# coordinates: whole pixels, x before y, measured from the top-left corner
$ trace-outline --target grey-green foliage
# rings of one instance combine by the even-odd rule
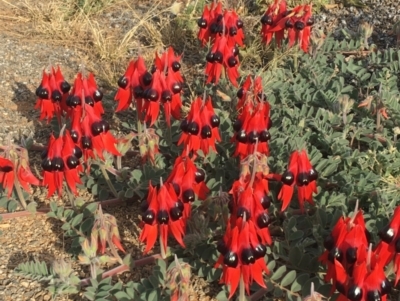
[[[273,246],[269,247],[266,257],[271,274],[266,278],[269,297],[279,298],[284,296],[288,300],[298,300],[299,296],[307,296],[313,281],[316,290],[326,296],[330,294],[331,284],[325,284],[322,278],[317,275],[325,270],[318,259],[324,250],[322,242],[340,217],[353,211],[357,198],[363,210],[367,228],[372,234],[372,242],[377,243],[377,232],[390,218],[400,195],[398,191],[400,156],[399,147],[393,127],[399,126],[399,89],[400,51],[390,49],[365,55],[359,54],[360,42],[352,40],[336,41],[329,37],[314,57],[305,54],[289,57],[280,63],[279,68],[262,72],[264,90],[271,105],[271,115],[272,121],[269,164],[272,173],[281,173],[286,169],[290,152],[303,148],[307,149],[311,162],[319,173],[318,186],[318,193],[314,196],[315,206],[308,214],[294,216],[290,208],[283,218],[278,212],[280,205],[276,198],[280,188],[279,184],[271,182],[270,188],[274,202],[269,211],[271,215],[275,215],[274,226],[280,226],[283,230],[282,235],[275,237]],[[386,107],[389,116],[387,120],[380,116],[379,125],[374,106],[379,105]],[[372,98],[372,109],[357,106],[368,97]],[[212,264],[205,261],[199,261],[205,266],[197,270],[205,277],[204,269],[211,270]],[[292,198],[291,207],[297,207],[296,192]],[[223,290],[218,296],[222,301],[227,296]],[[231,96],[235,95],[236,90],[225,92]]]
[[[66,294],[73,294],[79,292],[79,287],[80,279],[76,276],[71,267],[70,263],[67,263],[61,260],[60,263],[56,262],[52,267],[48,267],[46,262],[40,261],[35,260],[19,264],[15,269],[14,272],[25,277],[38,281],[44,284],[47,284],[47,288],[53,297],[57,295]]]
[[[84,238],[89,236],[93,226],[94,218],[94,213],[98,207],[98,203],[91,203],[84,206],[75,210],[66,208],[63,206],[58,206],[53,201],[50,205],[50,212],[46,213],[48,217],[57,219],[63,223],[60,229],[64,230],[64,236],[72,238],[71,246],[69,252],[74,255],[78,255],[81,251],[81,243],[83,242]]]

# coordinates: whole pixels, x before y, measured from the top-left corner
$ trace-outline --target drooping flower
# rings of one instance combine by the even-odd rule
[[[184,144],[183,153],[194,151],[195,153],[201,149],[205,156],[210,152],[210,148],[216,153],[216,149],[215,142],[222,141],[218,129],[220,122],[219,116],[215,114],[210,97],[206,100],[198,97],[192,102],[190,111],[186,119],[182,120],[181,126],[182,134],[178,142],[178,145]]]
[[[164,252],[167,248],[168,234],[171,233],[179,244],[184,247],[183,237],[185,233],[185,220],[183,216],[184,207],[182,202],[180,201],[172,183],[161,183],[159,188],[153,187],[150,182],[148,196],[142,207],[142,224],[143,228],[139,240],[147,243],[144,252],[145,253],[149,252],[153,247],[158,236],[160,240],[161,247]]]
[[[209,9],[206,5],[202,16],[198,21],[199,30],[198,37],[203,47],[209,40],[212,45],[211,50],[206,57],[207,63],[205,72],[207,76],[207,83],[218,83],[223,71],[234,86],[237,86],[237,79],[239,76],[238,68],[239,64],[239,57],[238,59],[239,49],[237,46],[243,46],[243,41],[244,37],[243,30],[243,23],[237,14],[234,10],[222,10],[222,3],[217,1],[212,3]]]
[[[237,43],[239,46],[243,46],[243,41],[244,37],[243,30],[243,23],[237,14],[233,9],[222,9],[222,3],[218,1],[211,2],[210,8],[206,5],[203,12],[202,16],[197,22],[199,28],[198,37],[203,47],[210,41],[213,43],[217,37],[222,35],[227,37],[229,42],[230,46],[235,46]]]
[[[378,253],[384,264],[386,265],[393,261],[394,272],[396,273],[394,285],[396,286],[400,278],[400,206],[397,206],[394,211],[393,216],[391,220],[384,228],[380,230],[378,234],[381,239],[376,248],[375,252]]]
[[[235,134],[231,141],[236,143],[236,146],[234,156],[238,156],[243,159],[256,151],[262,154],[269,155],[269,148],[268,143],[271,138],[269,130],[272,125],[270,117],[270,105],[265,94],[263,92],[261,77],[257,76],[254,79],[249,75],[237,93],[238,101],[236,108],[240,112],[233,126]]]
[[[239,50],[237,46],[233,45],[229,45],[227,36],[221,35],[223,36],[217,35],[214,42],[210,52],[207,54],[206,59],[207,61],[205,73],[207,76],[207,83],[211,83],[218,84],[220,78],[223,71],[234,86],[236,87],[238,86],[237,79],[239,76],[238,68],[239,64],[239,60],[238,56]]]
[[[135,100],[136,108],[138,112],[142,112],[143,95],[143,91],[150,85],[152,81],[152,77],[151,73],[147,71],[143,58],[139,56],[136,61],[131,61],[124,75],[118,80],[118,84],[119,88],[114,99],[119,102],[115,112],[125,110],[129,107],[133,100]]]
[[[348,273],[340,262],[336,259],[334,259],[334,265],[336,280],[336,285],[341,295],[338,300],[363,301],[377,300],[386,301],[387,299],[387,294],[389,294],[391,290],[391,285],[384,272],[384,264],[378,253],[372,252],[372,243],[369,248],[365,253],[364,257],[358,259],[350,273]]]
[[[343,218],[343,217],[338,220],[330,235],[325,238],[324,243],[326,250],[319,259],[324,263],[328,265],[328,271],[325,278],[326,281],[330,281],[331,279],[336,280],[334,265],[334,259],[340,262],[346,271],[350,271],[359,258],[361,260],[365,257],[369,242],[369,234],[366,229],[362,211],[356,209],[352,217]]]
[[[286,14],[287,12],[287,7],[286,0],[274,0],[274,2],[269,6],[261,19],[262,27],[261,33],[264,41],[267,46],[271,41],[273,36],[275,33],[275,40],[278,47],[281,47],[281,42],[284,37],[284,33],[285,27],[278,31],[271,31]]]
[[[255,106],[249,102],[244,107],[243,111],[238,117],[233,126],[236,133],[232,140],[236,145],[234,156],[238,156],[242,159],[253,153],[257,144],[257,152],[268,155],[269,151],[268,141],[271,139],[269,128],[270,124],[268,123],[269,117],[269,103],[260,102]]]
[[[82,131],[81,143],[86,159],[92,152],[102,160],[104,160],[103,152],[106,151],[116,156],[120,156],[120,154],[116,148],[117,141],[110,131],[109,132],[110,128],[108,123],[95,114],[94,108],[89,105],[84,104],[83,109],[83,115],[81,123],[81,133]]]
[[[262,287],[266,287],[263,278],[263,273],[269,273],[264,257],[266,254],[266,246],[258,239],[256,227],[252,221],[246,221],[246,212],[242,217],[238,218],[234,227],[228,227],[224,238],[218,244],[218,250],[221,254],[215,266],[216,268],[223,264],[223,273],[220,282],[230,286],[229,299],[233,296],[237,289],[242,278],[246,291],[249,295],[249,288],[253,281]]]
[[[29,163],[28,151],[24,148],[20,146],[16,146],[9,141],[9,144],[2,149],[2,153],[0,155],[0,184],[7,192],[7,197],[11,197],[15,185],[21,186],[26,192],[31,193],[31,189],[30,185],[40,186],[40,182],[32,172],[30,168]]]
[[[283,185],[277,198],[283,202],[281,211],[284,211],[288,206],[292,198],[295,186],[297,186],[299,206],[302,211],[304,211],[304,201],[314,205],[312,194],[317,192],[316,181],[318,177],[318,173],[312,166],[308,158],[306,151],[304,149],[300,151],[295,151],[291,154],[287,170],[282,175],[281,180]]]
[[[131,61],[125,73],[118,81],[119,88],[116,95],[115,99],[119,101],[116,111],[120,111],[128,108],[134,98],[136,102],[136,107],[141,121],[149,122],[150,126],[154,124],[158,117],[160,109],[160,104],[163,104],[167,125],[170,126],[170,118],[171,114],[175,119],[180,119],[180,110],[182,106],[182,102],[180,96],[182,89],[183,78],[180,72],[181,65],[180,62],[180,56],[176,56],[172,47],[170,47],[160,56],[156,52],[154,63],[150,73],[147,69],[141,56],[135,61]]]
[[[205,200],[209,192],[209,188],[205,185],[205,171],[202,169],[197,167],[190,157],[186,156],[179,156],[175,161],[173,168],[169,176],[166,181],[166,183],[171,183],[173,186],[177,195],[184,205],[184,217],[186,218],[190,216],[191,204],[195,199],[196,195],[200,200]]]
[[[280,32],[286,28],[288,32],[289,47],[291,47],[297,42],[302,50],[307,53],[310,39],[311,29],[312,25],[314,24],[314,20],[312,16],[312,5],[299,5],[285,15],[273,28],[269,29],[270,32]]]
[[[71,92],[66,101],[67,106],[70,108],[75,108],[76,106],[80,106],[84,103],[92,107],[93,107],[95,114],[100,117],[104,112],[103,106],[101,101],[103,97],[103,93],[99,90],[93,74],[89,72],[87,75],[83,75],[83,72],[79,72],[76,77],[74,83],[73,88]],[[69,112],[69,116],[71,116],[71,112]]]
[[[80,163],[80,159],[82,156],[82,151],[79,147],[75,145],[68,131],[61,130],[59,138],[55,138],[53,134],[50,137],[47,150],[42,153],[43,183],[48,189],[48,197],[50,197],[57,191],[58,195],[61,196],[63,187],[63,181],[65,180],[71,192],[77,195],[76,184],[82,184],[78,173],[82,172],[82,167]]]
[[[52,133],[48,143],[47,153],[46,151],[43,155],[43,160],[41,165],[43,169],[43,186],[46,186],[48,188],[48,192],[47,197],[51,197],[57,189],[59,197],[62,193],[63,183],[63,179],[64,161],[62,157],[63,138],[61,136],[56,139]]]
[[[61,116],[64,110],[66,110],[65,103],[69,91],[71,87],[69,83],[64,79],[63,75],[59,66],[57,67],[57,71],[53,66],[49,66],[49,70],[44,69],[43,72],[41,84],[40,84],[35,93],[38,99],[34,109],[40,109],[41,112],[40,119],[47,119],[48,123],[53,117],[55,113],[59,121],[61,120]]]
[[[80,160],[83,156],[81,148],[76,145],[73,141],[68,130],[67,129],[63,138],[63,146],[61,154],[64,162],[65,162],[64,167],[64,176],[67,184],[70,190],[77,196],[77,192],[76,185],[78,184],[82,184],[79,174],[83,172],[83,168],[80,162]]]

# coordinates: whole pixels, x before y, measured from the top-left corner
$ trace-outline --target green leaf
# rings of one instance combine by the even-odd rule
[[[226,301],[230,300],[228,298],[227,292],[224,290],[222,290],[222,292],[221,290],[215,298],[219,301]]]
[[[300,230],[298,230],[298,231],[290,233],[288,239],[290,241],[292,241],[297,240],[303,238],[304,234],[304,232]]]
[[[126,293],[123,291],[119,291],[112,295],[117,298],[118,301],[130,301],[132,297],[131,297]]]
[[[283,290],[281,288],[277,287],[276,286],[273,293],[274,297],[279,298],[283,296]]]
[[[279,279],[283,276],[286,271],[286,266],[282,265],[284,266],[279,267],[273,274],[271,278],[271,280],[275,281]]]
[[[290,290],[293,292],[297,292],[301,290],[303,285],[309,278],[309,274],[305,273],[300,275],[294,280],[294,281],[291,286]]]
[[[63,224],[61,228],[62,230],[66,231],[71,229],[71,227],[69,223],[67,222]]]
[[[80,231],[84,233],[87,233],[92,229],[93,225],[93,218],[88,218],[82,223],[81,223],[80,227]]]
[[[51,211],[56,212],[58,207],[56,203],[54,202],[50,202],[50,207]]]
[[[283,286],[287,286],[291,284],[292,284],[292,283],[296,278],[296,272],[297,271],[293,270],[291,271],[285,275],[281,281],[281,285]]]
[[[71,226],[75,227],[81,223],[83,219],[83,213],[79,213],[81,214],[76,215],[71,222]]]
[[[33,201],[31,202],[27,205],[27,211],[31,212],[32,213],[36,213],[37,205],[37,203]]]
[[[98,203],[96,202],[94,202],[89,204],[85,207],[84,211],[84,215],[87,216],[91,215],[92,214],[96,211],[98,207]]]

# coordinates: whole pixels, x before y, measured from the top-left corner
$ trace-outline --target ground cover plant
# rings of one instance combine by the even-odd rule
[[[171,45],[153,53],[150,61],[139,54],[129,60],[115,81],[115,112],[127,111],[130,117],[124,124],[126,136],[117,137],[104,117],[103,94],[97,83],[96,73],[82,67],[73,79],[65,79],[60,66],[49,66],[43,70],[42,79],[35,91],[40,118],[52,125],[53,131],[45,148],[34,144],[30,137],[24,138],[18,146],[10,141],[1,146],[0,181],[3,187],[0,204],[11,212],[21,208],[35,214],[37,205],[30,197],[31,186],[43,186],[49,198],[56,194],[62,202],[51,202],[47,217],[61,221],[66,237],[70,237],[71,261],[58,260],[50,265],[36,260],[20,264],[14,272],[42,281],[54,297],[82,292],[87,300],[191,300],[191,276],[195,274],[218,286],[217,300],[323,300],[384,300],[396,297],[399,276],[400,210],[397,206],[399,175],[398,113],[400,51],[396,49],[378,50],[367,43],[373,29],[367,24],[362,25],[358,34],[339,41],[314,29],[312,4],[296,4],[275,0],[258,15],[259,31],[253,37],[237,9],[219,1],[208,3],[198,1],[199,10],[194,9],[198,52],[202,57],[203,76],[189,77],[182,70],[184,53],[178,53]],[[103,210],[107,205],[132,201],[141,211],[140,240],[143,244],[143,258],[135,260],[125,250],[116,218]],[[248,34],[268,48],[269,63],[250,70],[245,68]],[[151,275],[136,282],[118,283],[111,277],[146,264],[155,264]],[[36,173],[30,169],[28,151],[42,150],[41,173]],[[90,277],[82,279],[74,272],[72,260],[89,267]],[[87,190],[97,199],[89,203],[79,195],[79,190]],[[123,158],[133,156],[139,159],[125,167]],[[92,12],[97,6],[88,4],[81,9]]]

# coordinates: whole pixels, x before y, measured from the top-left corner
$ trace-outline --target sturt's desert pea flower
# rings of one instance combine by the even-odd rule
[[[55,114],[60,123],[63,111],[67,110],[65,103],[69,92],[71,88],[70,84],[65,80],[59,65],[56,70],[53,66],[49,66],[48,70],[44,69],[41,82],[35,93],[38,99],[34,109],[40,109],[40,120],[46,119],[49,123]]]

